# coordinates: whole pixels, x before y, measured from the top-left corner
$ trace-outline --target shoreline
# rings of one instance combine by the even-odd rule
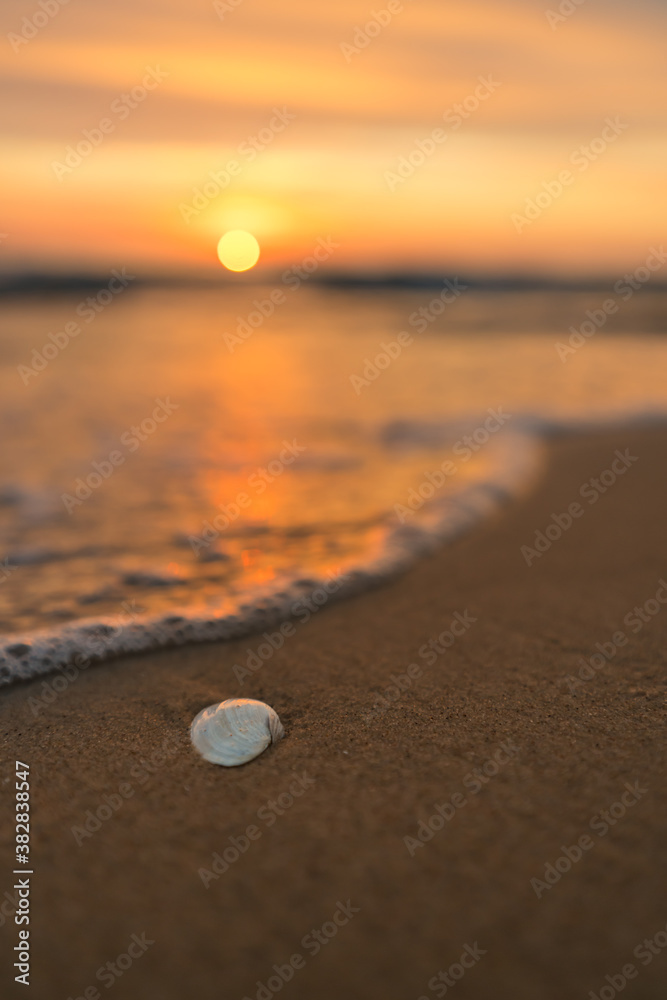
[[[495,446],[490,474],[471,480],[456,491],[439,497],[431,485],[433,499],[416,512],[421,516],[408,522],[403,515],[385,524],[383,542],[362,562],[350,565],[349,560],[319,577],[304,574],[226,598],[224,612],[193,604],[143,615],[133,614],[129,597],[122,604],[123,614],[76,619],[54,628],[43,628],[0,636],[0,687],[59,672],[61,676],[55,679],[56,693],[75,681],[84,669],[127,656],[196,644],[247,638],[287,622],[307,620],[324,606],[353,597],[385,584],[405,573],[424,556],[474,528],[495,511],[527,493],[543,468],[544,444],[539,435],[522,430],[506,433]]]
[[[559,1000],[598,992],[630,962],[635,968],[637,997],[659,1000],[667,955],[646,961],[635,950],[665,928],[667,912],[657,874],[667,838],[667,793],[664,789],[665,651],[667,608],[657,596],[667,575],[665,531],[667,431],[656,426],[548,439],[546,473],[529,495],[505,506],[386,584],[323,608],[248,676],[235,674],[262,636],[162,650],[94,665],[34,717],[29,704],[43,679],[3,687],[0,700],[5,761],[19,757],[31,766],[34,874],[31,993],[35,1000],[83,996],[87,987],[106,992],[96,972],[126,952],[133,935],[151,941],[114,986],[124,1000],[156,995],[173,1000],[195,992],[205,1000],[285,996],[293,1000],[436,996],[431,981],[455,968],[456,997]],[[240,769],[216,768],[197,757],[189,743],[189,722],[203,706],[228,697],[255,697],[275,707],[286,729],[286,738]],[[520,548],[576,502],[581,485],[608,468],[617,448],[638,458],[528,566]],[[10,954],[17,928],[5,914],[0,943]],[[6,872],[10,871],[13,826],[1,833]]]

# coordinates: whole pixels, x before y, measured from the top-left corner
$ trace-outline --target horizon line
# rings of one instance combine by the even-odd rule
[[[618,274],[606,276],[597,275],[575,276],[548,275],[523,272],[457,274],[450,272],[393,270],[378,272],[361,272],[340,271],[308,276],[308,284],[334,289],[366,289],[403,290],[439,287],[448,281],[458,281],[480,291],[595,291],[607,289],[611,283],[620,279]],[[66,273],[35,270],[0,273],[0,294],[65,293],[102,287],[108,282],[108,275],[100,271],[91,272],[74,270]],[[155,273],[134,277],[133,287],[162,287],[166,286],[217,289],[238,287],[244,284],[262,286],[273,283],[279,284],[282,271],[271,272],[264,271],[233,274],[208,272],[203,274],[191,272],[187,274]],[[667,281],[651,282],[651,291],[667,292]]]

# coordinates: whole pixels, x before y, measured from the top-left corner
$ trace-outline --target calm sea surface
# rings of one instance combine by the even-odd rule
[[[107,303],[84,304],[88,294],[4,300],[0,365],[3,442],[0,478],[0,627],[5,679],[61,664],[100,625],[110,652],[243,631],[261,606],[291,602],[329,580],[328,594],[395,572],[417,554],[492,509],[502,497],[528,487],[540,470],[542,431],[667,413],[667,298],[644,289],[627,301],[611,292],[619,307],[593,336],[569,339],[608,294],[463,292],[444,303],[437,288],[406,292],[285,289],[279,304],[270,302],[271,288],[239,285],[223,290],[126,289]]]

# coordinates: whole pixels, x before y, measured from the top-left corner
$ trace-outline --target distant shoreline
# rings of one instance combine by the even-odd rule
[[[604,277],[560,278],[533,275],[516,275],[476,276],[445,273],[392,272],[377,274],[355,274],[343,272],[310,276],[309,284],[326,289],[339,290],[413,290],[439,287],[448,279],[457,278],[472,290],[491,293],[550,292],[607,292],[619,275]],[[92,273],[54,274],[34,272],[0,274],[0,296],[43,294],[67,294],[99,288],[108,281],[108,273]],[[234,276],[211,273],[202,276],[192,275],[162,275],[136,276],[133,288],[165,287],[218,289],[237,288],[243,285],[260,286],[279,281],[282,271],[266,271]],[[654,294],[667,294],[667,282],[651,282],[650,292]]]

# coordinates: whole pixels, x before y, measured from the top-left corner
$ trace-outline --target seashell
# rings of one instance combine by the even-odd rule
[[[209,762],[229,767],[241,765],[257,757],[274,741],[281,739],[284,735],[284,729],[276,712],[265,703],[252,699],[234,698],[206,707],[196,716],[191,727],[191,741],[200,754]]]

